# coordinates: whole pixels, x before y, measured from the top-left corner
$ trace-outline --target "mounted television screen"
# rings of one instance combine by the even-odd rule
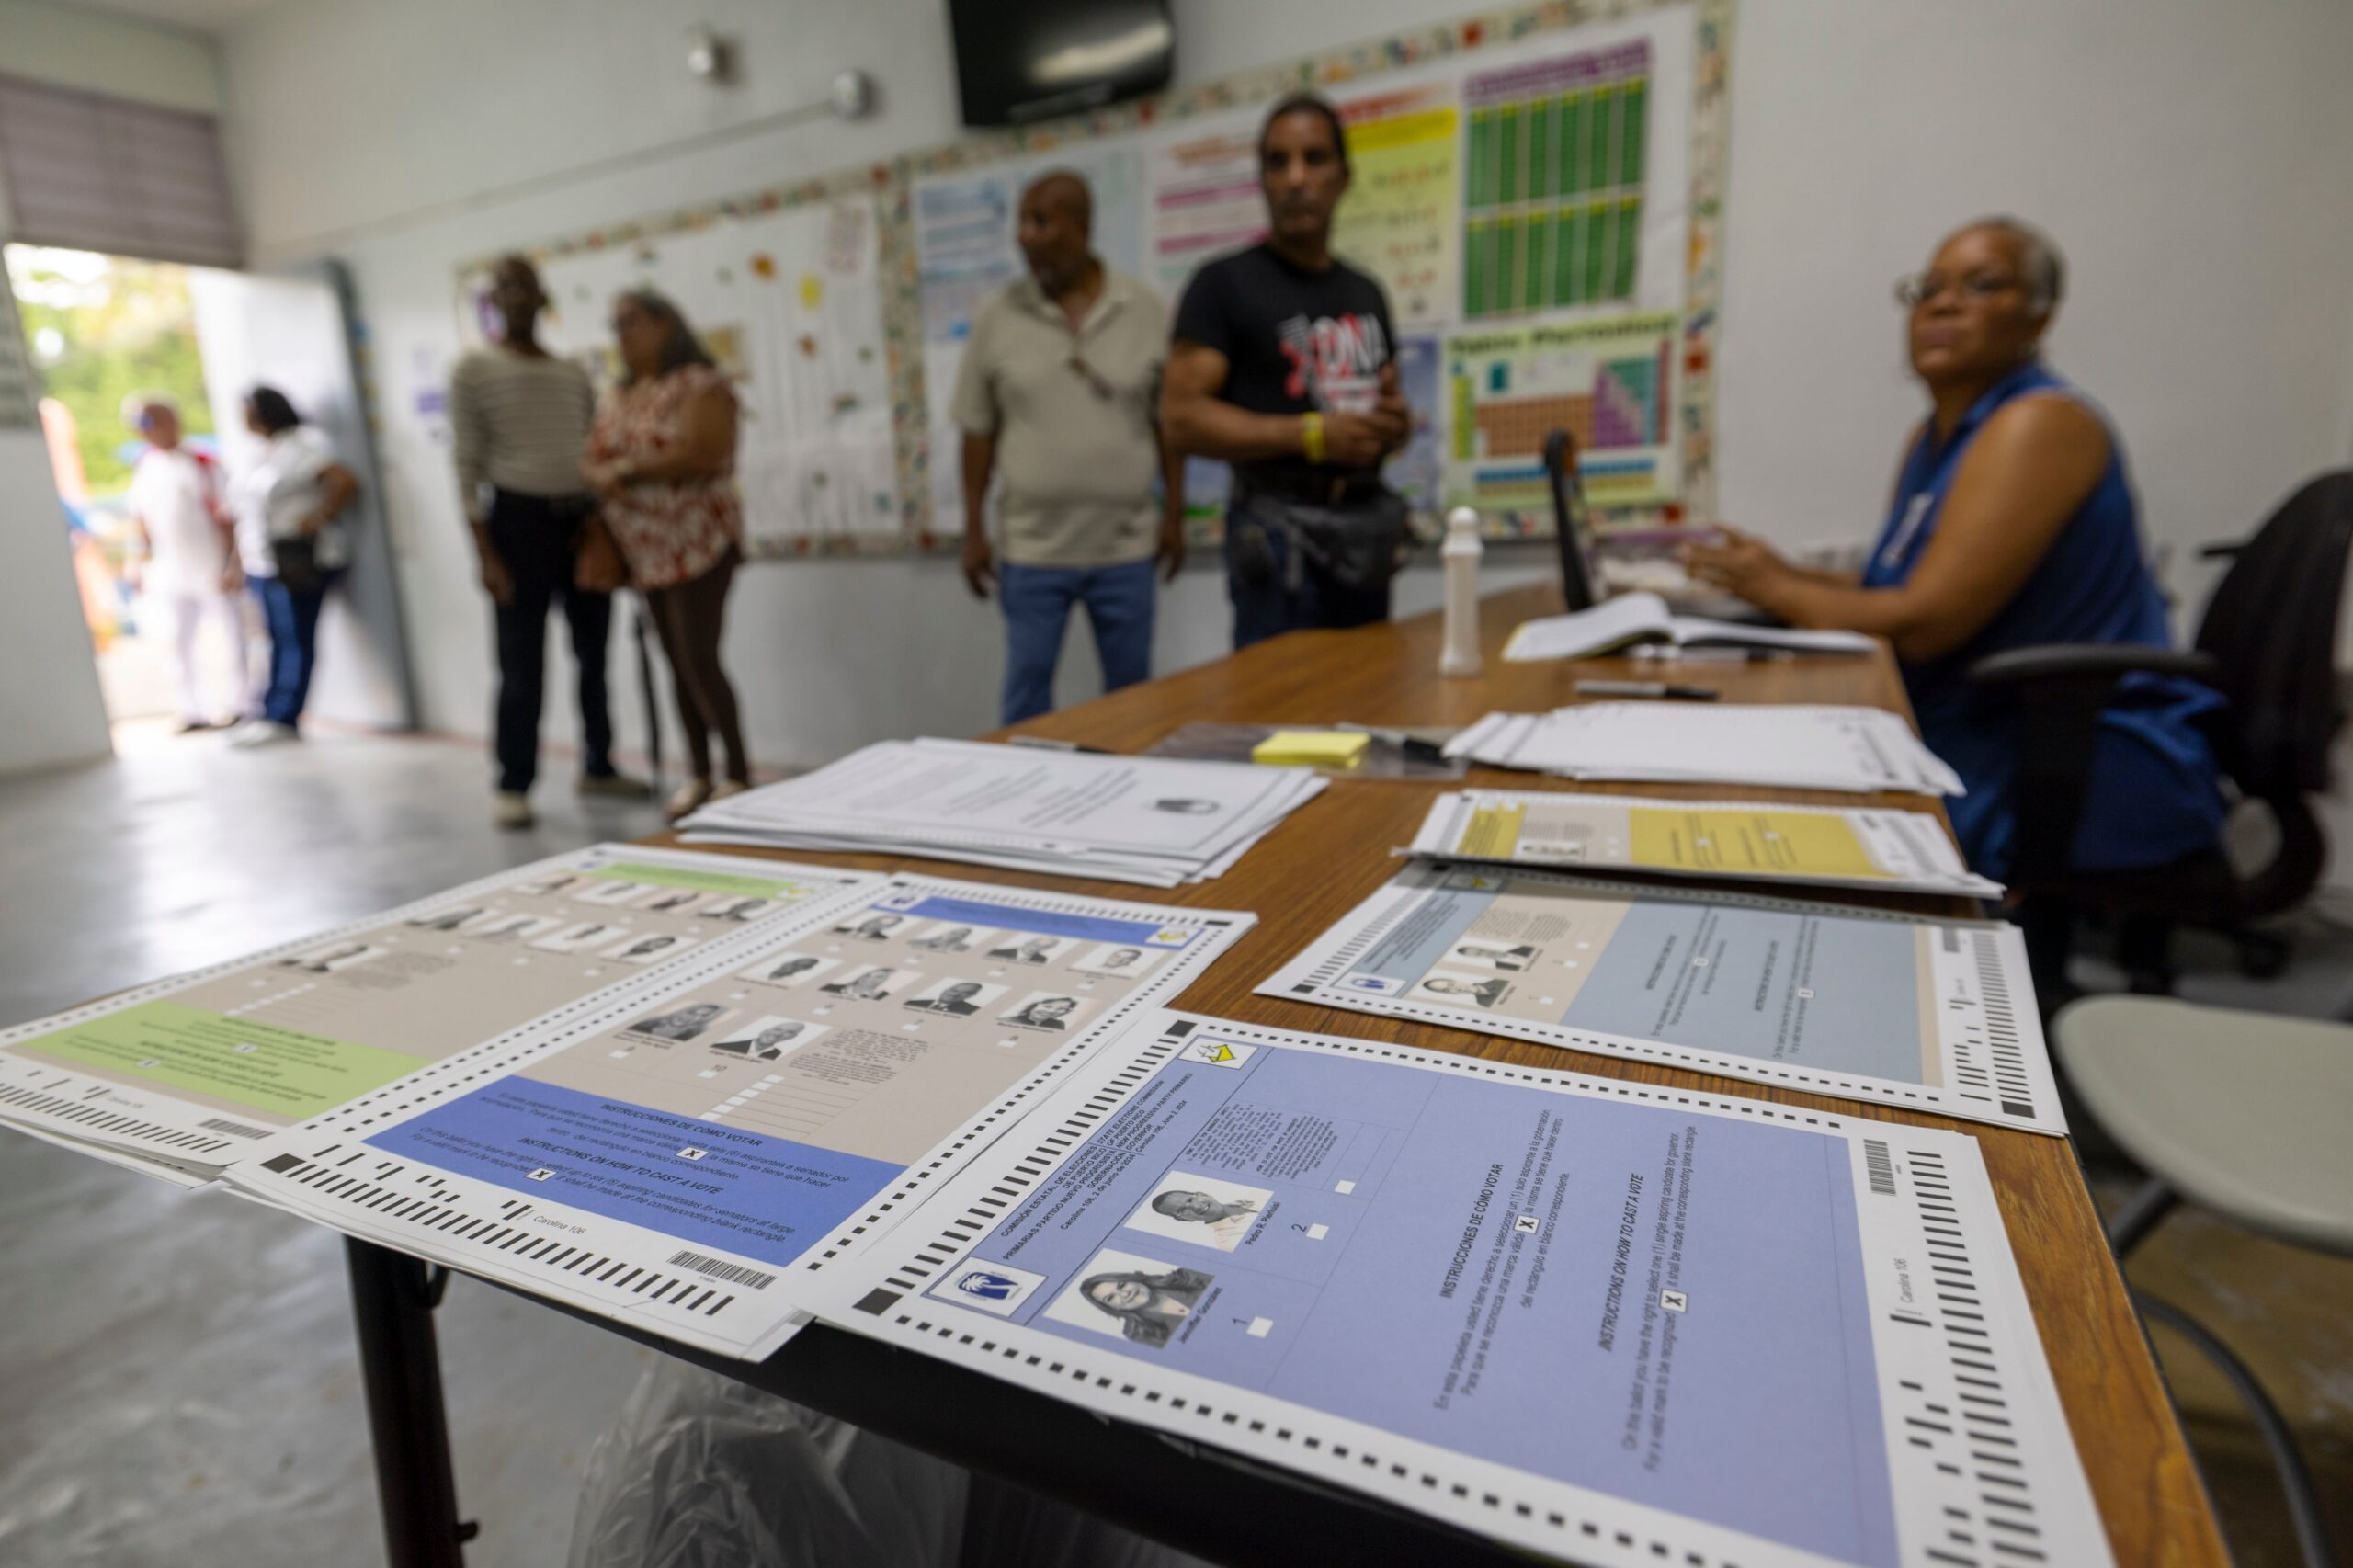
[[[964,125],[992,127],[1029,122],[1147,94],[1166,85],[1171,74],[1174,36],[1167,0],[949,0]]]

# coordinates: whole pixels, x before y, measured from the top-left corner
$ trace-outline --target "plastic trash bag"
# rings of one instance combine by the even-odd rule
[[[599,1439],[588,1459],[567,1568],[955,1568],[961,1529],[967,1474],[951,1465],[681,1361],[664,1357],[640,1381],[615,1427]]]
[[[970,1498],[990,1534],[982,1556],[1036,1568],[1206,1568],[1196,1560],[1015,1487],[974,1478],[961,1468],[687,1363],[664,1357],[635,1388],[616,1426],[598,1440],[587,1461],[566,1568],[958,1568]]]

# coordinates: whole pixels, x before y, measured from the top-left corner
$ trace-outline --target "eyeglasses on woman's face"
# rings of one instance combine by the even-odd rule
[[[1959,299],[1967,303],[1981,303],[2023,288],[2022,280],[2014,274],[1986,270],[1974,270],[1957,278],[1931,270],[1899,278],[1893,290],[1895,301],[1907,309],[1916,309],[1951,290],[1957,291]]]

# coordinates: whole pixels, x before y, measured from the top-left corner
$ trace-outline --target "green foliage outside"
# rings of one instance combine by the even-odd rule
[[[124,449],[137,436],[121,422],[121,402],[133,392],[163,392],[177,402],[188,436],[212,431],[184,270],[173,265],[85,256],[21,245],[8,247],[8,271],[17,297],[26,342],[47,394],[71,410],[91,496],[118,495],[131,477]]]

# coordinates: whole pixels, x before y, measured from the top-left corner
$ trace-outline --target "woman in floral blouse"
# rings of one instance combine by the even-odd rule
[[[610,319],[623,369],[622,381],[599,405],[583,468],[601,499],[600,520],[650,608],[672,674],[692,773],[666,804],[672,819],[748,787],[749,773],[735,694],[719,658],[725,598],[741,557],[742,517],[733,475],[739,407],[728,383],[674,304],[648,289],[619,295]],[[714,784],[710,744],[715,731],[725,754],[725,778]]]

